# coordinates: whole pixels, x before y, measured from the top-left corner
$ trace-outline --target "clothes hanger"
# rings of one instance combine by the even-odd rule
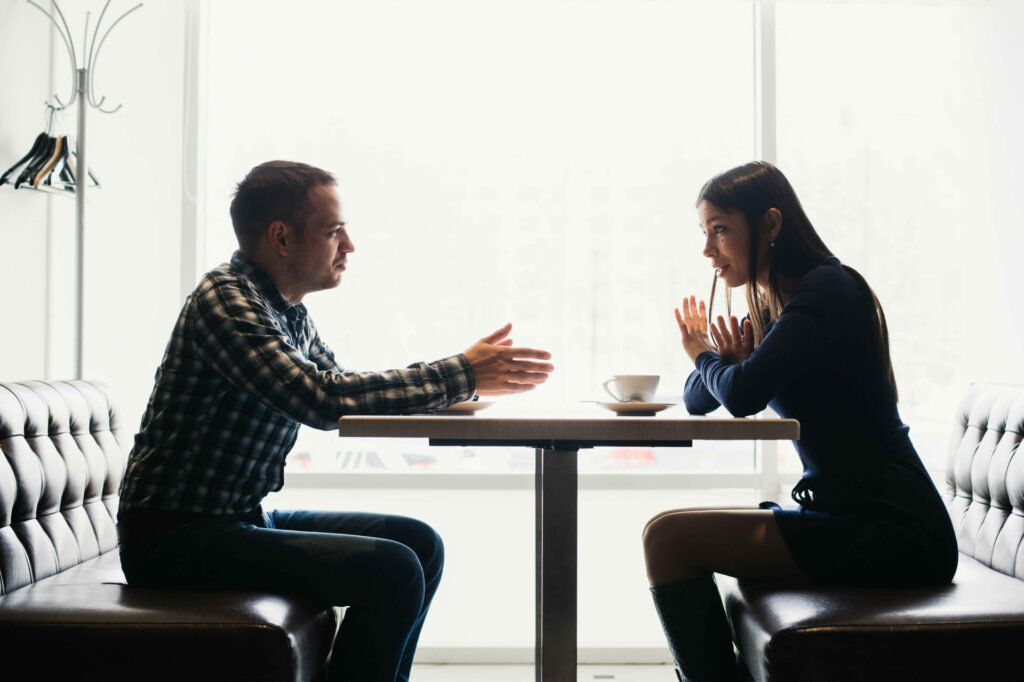
[[[49,135],[45,132],[41,132],[35,139],[31,148],[27,154],[8,169],[0,178],[0,185],[7,183],[10,176],[26,163],[35,157],[40,151],[43,145],[47,142]]]
[[[55,147],[55,139],[52,135],[55,115],[57,109],[51,105],[47,105],[48,116],[45,130],[38,135],[32,149],[15,167],[25,165],[17,179],[14,186],[16,190],[27,181],[30,185],[38,171],[49,159],[53,154]]]
[[[47,135],[46,140],[43,145],[22,171],[15,183],[15,189],[19,188],[26,183],[31,184],[32,180],[38,172],[51,156],[55,147],[56,141],[52,136]]]
[[[104,20],[112,0],[106,0],[95,24],[91,26],[90,13],[86,13],[85,28],[80,62],[68,24],[57,0],[47,2],[48,8],[33,0],[27,0],[28,4],[39,10],[53,26],[65,47],[73,73],[78,75],[65,102],[54,93],[52,103],[47,103],[49,121],[46,130],[36,137],[29,152],[0,176],[0,185],[11,182],[16,190],[25,184],[37,189],[54,186],[53,175],[57,175],[57,186],[74,193],[78,180],[99,188],[100,183],[94,174],[71,149],[73,140],[66,136],[54,137],[52,131],[55,112],[70,109],[79,96],[79,130],[83,132],[86,108],[93,108],[105,113],[114,113],[121,107],[104,107],[105,97],[96,98],[94,91],[96,65],[100,51],[111,31],[129,15],[142,7],[142,3],[137,4],[104,26]],[[83,85],[75,85],[80,78]],[[86,185],[81,185],[83,193]]]
[[[73,149],[73,138],[65,138],[63,157],[63,165],[59,173],[59,179],[66,183],[65,188],[72,191],[79,179],[78,166],[78,158],[76,153]],[[102,186],[98,179],[91,168],[87,169],[86,178],[91,181],[90,186],[98,188]]]
[[[58,173],[58,178],[63,184],[63,189],[70,191],[74,191],[74,186],[75,180],[69,165],[69,145],[66,135],[63,147],[62,155],[59,163],[61,167]],[[47,183],[52,179],[52,173],[50,178],[48,178]]]
[[[61,157],[66,137],[61,137],[55,138],[54,151],[33,179],[32,186],[37,189],[45,178],[49,184],[49,177],[53,169],[57,162]]]

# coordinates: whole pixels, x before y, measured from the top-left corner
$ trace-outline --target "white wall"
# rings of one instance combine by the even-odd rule
[[[11,190],[7,184],[0,188],[0,380],[41,377],[45,371],[45,329],[41,317],[46,307],[47,219],[47,195],[37,192]],[[44,108],[41,104],[47,96],[49,85],[49,33],[44,16],[23,2],[1,0],[0,5],[0,64],[7,65],[0,70],[0,174],[27,153],[36,135],[45,128]],[[38,19],[29,16],[29,10],[38,15]]]
[[[98,93],[104,92],[116,102],[124,102],[124,109],[112,115],[92,115],[90,163],[102,174],[103,190],[92,193],[86,247],[85,357],[83,375],[104,379],[114,386],[132,430],[136,427],[152,387],[153,376],[182,303],[179,278],[181,221],[184,3],[179,0],[146,0],[144,7],[126,19],[108,41],[99,71]],[[125,352],[128,346],[141,350]]]
[[[84,376],[108,381],[119,398],[129,429],[134,429],[145,406],[153,376],[181,301],[179,279],[181,210],[183,77],[185,3],[173,0],[146,0],[143,7],[122,21],[108,37],[96,65],[95,95],[108,97],[105,107],[123,103],[121,111],[108,115],[90,109],[87,114],[87,161],[104,187],[86,194]],[[4,187],[0,191],[0,380],[70,377],[74,370],[74,200]],[[49,31],[46,17],[22,0],[0,0],[0,63],[19,66],[0,70],[0,165],[5,169],[21,156],[43,126],[47,88]],[[91,10],[94,22],[103,6],[102,0],[61,3],[73,34],[80,42],[85,12]],[[53,62],[55,90],[64,98],[70,86],[70,68],[62,45]],[[48,282],[52,293],[49,348],[44,333],[45,293]],[[114,0],[105,20],[106,24],[134,3]],[[73,113],[61,118],[65,131],[74,133],[77,119]],[[47,259],[46,230],[52,232],[52,245]]]

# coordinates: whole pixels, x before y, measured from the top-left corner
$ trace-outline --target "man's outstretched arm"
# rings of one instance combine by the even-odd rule
[[[429,363],[417,363],[405,369],[376,372],[325,370],[302,355],[276,323],[273,313],[236,288],[237,283],[223,283],[197,295],[194,321],[197,349],[231,384],[247,392],[282,415],[316,428],[334,429],[338,418],[346,414],[404,414],[440,409],[469,398],[476,392],[487,395],[527,391],[545,379],[552,366],[532,359],[550,357],[546,351],[513,348],[507,337],[511,324],[478,341],[466,353]]]

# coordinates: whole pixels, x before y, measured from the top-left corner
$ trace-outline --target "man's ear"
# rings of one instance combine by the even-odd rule
[[[287,225],[278,219],[269,223],[266,232],[271,249],[280,256],[287,256],[292,245],[292,235]]]
[[[770,243],[776,240],[781,230],[782,214],[777,208],[770,208],[764,215],[762,219],[766,234],[767,239]]]

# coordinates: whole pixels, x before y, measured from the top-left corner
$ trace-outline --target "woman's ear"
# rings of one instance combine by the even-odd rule
[[[773,243],[778,237],[781,230],[781,224],[782,216],[780,211],[776,208],[769,208],[762,218],[762,223],[765,229],[766,236],[769,243]]]

